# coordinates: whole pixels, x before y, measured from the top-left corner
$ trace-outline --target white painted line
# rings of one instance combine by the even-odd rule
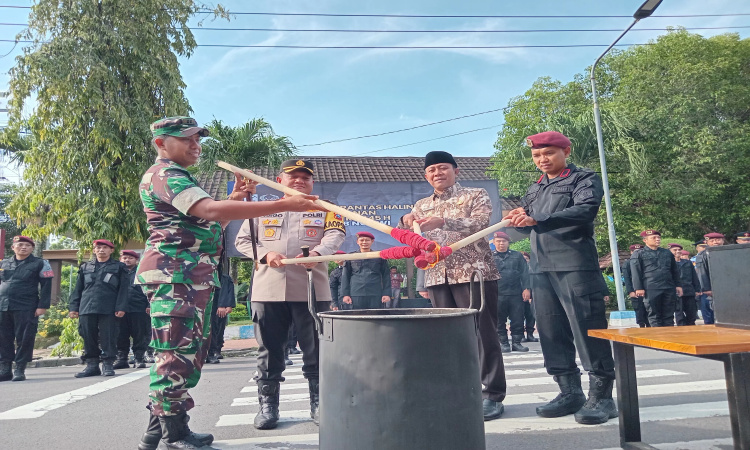
[[[230,426],[251,425],[253,422],[256,413],[252,413],[250,414],[244,414],[222,415],[216,425],[218,427]],[[312,421],[309,408],[306,410],[287,411],[281,410],[280,415],[279,423],[292,422]],[[276,439],[280,438],[276,435]]]
[[[733,440],[730,438],[720,438],[722,439],[699,440],[669,443],[655,444],[649,444],[652,446],[661,450],[724,450],[733,446]],[[621,450],[621,446],[616,448],[602,449],[599,450]]]
[[[303,444],[317,446],[319,442],[318,438],[318,434],[307,434],[303,435],[290,435],[270,437],[249,438],[230,440],[214,441],[211,446],[220,449],[235,449],[250,450],[255,449],[278,450],[288,450],[294,447],[289,444]],[[252,444],[263,444],[259,447]],[[277,446],[272,447],[273,444],[277,444]]]
[[[0,420],[32,419],[40,417],[48,412],[87,398],[130,383],[148,375],[150,369],[143,369],[122,375],[82,388],[50,397],[25,405],[0,413]]]
[[[285,376],[282,374],[286,380],[299,380],[304,379],[304,376],[300,374],[301,375],[293,375]],[[256,380],[252,379],[247,382],[251,383],[255,383],[255,381]]]
[[[307,391],[309,390],[309,386],[307,382],[302,383],[291,383],[293,384],[282,383],[280,389],[283,394],[289,391],[297,391],[302,390]],[[241,393],[257,393],[257,386],[254,380],[250,380],[251,386],[247,386],[242,388]]]
[[[507,386],[510,387],[544,385],[555,385],[557,384],[551,376],[544,377],[528,378],[507,380]],[[687,373],[663,369],[655,369],[651,370],[644,370],[637,373],[637,378],[640,379],[660,377],[667,376],[688,375]],[[585,384],[588,380],[584,376],[582,382]]]
[[[309,401],[309,392],[299,394],[292,394],[280,395],[280,403],[289,403],[303,401]],[[241,406],[258,405],[258,397],[243,397],[241,398],[235,398],[230,406]]]

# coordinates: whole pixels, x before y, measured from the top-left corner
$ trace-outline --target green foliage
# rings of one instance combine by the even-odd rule
[[[187,21],[204,6],[191,0],[146,0],[135,2],[109,2],[38,0],[32,6],[28,28],[18,38],[32,41],[10,72],[9,124],[3,142],[14,141],[23,127],[31,132],[31,147],[23,152],[25,166],[23,186],[8,208],[11,216],[28,224],[28,233],[35,237],[68,233],[84,243],[105,236],[119,246],[131,239],[146,239],[145,219],[138,193],[140,177],[154,159],[149,126],[158,117],[189,114],[191,110],[183,91],[185,86],[179,71],[178,56],[189,57],[197,45]],[[24,118],[21,111],[34,99],[35,108],[30,117]],[[217,7],[213,15],[227,15],[222,7]]]
[[[527,238],[513,243],[509,245],[509,249],[521,252],[525,252],[530,253],[531,251],[530,240],[531,239]]]
[[[232,311],[229,315],[230,321],[245,320],[249,318],[248,308],[243,304],[238,303],[236,307]]]
[[[51,338],[58,337],[62,334],[64,326],[64,320],[66,320],[68,316],[68,308],[67,304],[61,303],[51,305],[42,318],[40,316],[37,334],[39,337],[46,338]]]
[[[78,332],[78,319],[66,318],[63,321],[63,329],[60,338],[60,344],[54,348],[51,353],[52,356],[69,357],[76,353],[80,353],[83,349],[83,340]]]
[[[67,308],[67,305],[69,300],[69,296],[75,286],[78,272],[78,266],[66,264],[62,266],[61,272],[59,275],[61,284],[59,298],[60,304]]]
[[[5,229],[5,238],[4,242],[5,254],[7,256],[13,255],[11,247],[13,237],[22,233],[26,225],[20,224],[11,218],[7,212],[7,208],[11,201],[18,191],[18,186],[13,184],[0,184],[0,228]]]

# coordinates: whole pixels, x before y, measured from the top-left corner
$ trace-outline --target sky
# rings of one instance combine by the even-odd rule
[[[233,126],[263,116],[278,134],[288,136],[304,156],[422,156],[432,150],[446,150],[457,156],[490,156],[503,118],[501,111],[382,136],[322,145],[310,144],[393,131],[502,108],[514,97],[523,94],[538,77],[547,76],[565,82],[587,69],[606,47],[477,49],[318,49],[198,47],[190,59],[181,58],[181,72],[187,85],[186,94],[199,122],[204,123],[215,118]],[[464,3],[445,0],[355,2],[339,0],[225,0],[220,3],[233,12],[422,15],[493,15],[497,16],[618,15],[627,17],[607,18],[453,18],[351,17],[236,15],[229,20],[204,20],[203,27],[230,28],[409,30],[457,30],[461,33],[365,33],[266,31],[214,31],[193,27],[198,44],[344,46],[504,46],[589,44],[609,45],[630,23],[642,0],[552,0],[520,1],[476,0]],[[744,38],[750,35],[750,15],[714,17],[662,17],[658,16],[705,14],[750,14],[750,4],[728,0],[664,0],[653,17],[642,20],[620,41],[625,44],[642,44],[667,31],[638,31],[671,26],[698,27],[749,27],[692,31],[707,36],[735,31]],[[8,74],[22,46],[0,41],[0,70],[0,92],[8,89]],[[0,8],[0,23],[25,23],[29,10]],[[580,30],[603,29],[612,31],[594,32],[474,33],[466,30]],[[12,39],[22,28],[0,25],[0,39]],[[0,5],[29,6],[32,2],[21,0],[0,0]],[[413,143],[460,134],[419,144]]]

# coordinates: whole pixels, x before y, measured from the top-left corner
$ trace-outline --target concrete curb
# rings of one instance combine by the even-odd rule
[[[27,364],[27,368],[35,368],[50,367],[67,366],[80,365],[81,361],[79,357],[62,357],[58,358],[50,358],[35,360],[33,360]]]

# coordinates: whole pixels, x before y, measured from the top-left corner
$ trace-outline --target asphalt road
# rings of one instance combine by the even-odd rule
[[[72,376],[83,366],[27,369],[27,382],[0,382],[0,434],[3,438],[0,447],[7,449],[135,449],[148,420],[147,403],[148,378],[146,369],[119,370],[117,377],[97,377],[77,379]],[[648,350],[636,349],[643,439],[661,449],[731,449],[731,438],[722,363]],[[197,407],[191,411],[191,428],[196,431],[213,433],[217,440],[215,447],[225,449],[317,449],[317,428],[309,418],[309,403],[305,380],[296,378],[301,363],[297,354],[295,363],[285,375],[291,377],[282,385],[281,422],[277,430],[256,431],[251,424],[258,405],[254,404],[255,386],[251,381],[256,364],[253,357],[225,358],[219,365],[207,365],[198,387],[192,391]],[[571,417],[544,420],[535,416],[534,409],[545,396],[554,396],[557,387],[544,371],[539,344],[529,344],[531,353],[513,353],[506,357],[509,387],[505,414],[501,419],[485,423],[487,449],[600,449],[619,448],[617,420],[601,426],[579,426]]]

